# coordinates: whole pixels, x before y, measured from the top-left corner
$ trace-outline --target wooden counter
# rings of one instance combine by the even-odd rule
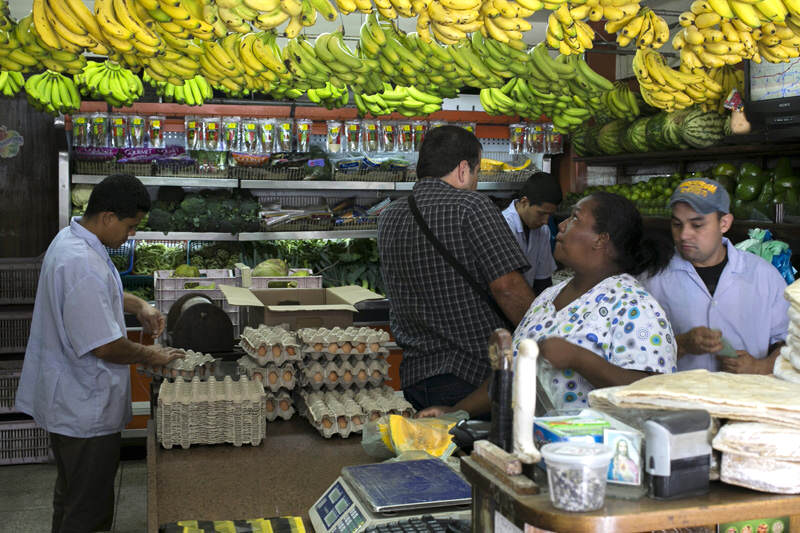
[[[462,472],[473,487],[473,531],[493,533],[494,513],[498,511],[523,530],[526,523],[545,530],[568,533],[631,533],[669,528],[690,527],[752,519],[791,516],[790,531],[800,531],[800,495],[776,495],[757,492],[716,482],[712,483],[710,493],[703,496],[672,501],[658,501],[646,497],[639,500],[626,500],[607,498],[603,508],[595,512],[573,513],[558,510],[552,506],[547,492],[529,496],[515,494],[496,477],[470,458],[462,458]]]
[[[148,494],[147,498],[148,532],[157,533],[159,524],[183,520],[226,520],[293,515],[303,517],[309,527],[307,511],[338,476],[342,467],[374,462],[361,448],[361,435],[354,435],[346,440],[336,436],[326,440],[305,420],[296,416],[290,420],[268,423],[266,438],[259,447],[223,445],[165,449],[155,441],[154,420],[149,421],[147,431]]]

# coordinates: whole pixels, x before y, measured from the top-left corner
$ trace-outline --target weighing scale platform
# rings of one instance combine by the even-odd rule
[[[471,486],[440,459],[371,464],[342,468],[342,474],[317,501],[308,512],[311,521],[317,533],[353,533],[362,531],[368,527],[420,515],[446,516],[452,518],[470,518]]]

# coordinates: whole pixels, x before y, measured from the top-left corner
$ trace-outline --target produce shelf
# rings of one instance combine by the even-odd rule
[[[704,149],[693,149],[659,152],[649,152],[599,156],[575,157],[573,161],[585,163],[589,166],[601,166],[610,167],[684,161],[712,160],[720,157],[741,158],[767,156],[782,156],[800,153],[800,143],[777,143],[773,144],[736,144],[717,146]]]
[[[342,239],[349,238],[353,239],[364,238],[377,238],[377,230],[336,230],[334,231],[309,231],[287,232],[266,232],[244,233],[239,234],[239,241],[282,240],[319,239]]]
[[[240,187],[244,189],[273,189],[322,190],[368,190],[395,191],[395,183],[389,182],[375,182],[321,181],[294,181],[272,180],[242,180]]]
[[[201,240],[208,241],[235,241],[240,240],[236,234],[224,233],[206,233],[184,232],[170,232],[166,234],[161,232],[146,231],[136,233],[133,238],[137,240],[150,240],[173,241]]]
[[[477,190],[482,191],[510,191],[515,192],[519,190],[521,186],[521,182],[481,182],[479,181],[477,185]],[[400,182],[395,184],[395,191],[412,191],[416,182]]]
[[[217,188],[236,188],[238,185],[238,179],[176,177],[166,176],[137,176],[140,181],[146,186],[169,186],[192,187]],[[72,184],[97,184],[107,176],[99,175],[74,174],[72,177]]]

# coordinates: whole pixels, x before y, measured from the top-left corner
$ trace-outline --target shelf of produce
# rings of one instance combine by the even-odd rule
[[[245,233],[239,234],[239,241],[290,240],[311,239],[342,239],[377,238],[377,230],[343,230],[341,231],[308,231],[286,232],[267,232]]]
[[[343,190],[394,191],[396,183],[392,182],[337,181],[299,181],[277,180],[242,180],[240,187],[244,189],[269,189],[292,190],[319,190],[323,191],[334,190]]]
[[[137,176],[142,183],[146,186],[168,186],[191,187],[216,188],[236,188],[238,185],[238,179],[214,178],[199,178],[183,177],[161,176]],[[102,175],[96,175],[74,174],[72,177],[72,184],[96,184],[103,180],[106,176]]]
[[[517,192],[523,184],[519,182],[478,182],[477,187],[477,191],[510,191]],[[397,182],[395,190],[398,191],[412,191],[415,184],[415,182]]]
[[[208,233],[186,232],[170,232],[168,233],[149,231],[138,232],[132,237],[136,240],[150,240],[173,241],[186,241],[190,240],[207,241],[235,241],[240,240],[237,234],[223,233]]]
[[[602,166],[609,167],[685,161],[712,160],[722,157],[737,158],[768,156],[782,156],[800,153],[800,143],[789,143],[785,144],[761,144],[753,145],[749,144],[716,146],[704,149],[691,149],[674,151],[633,153],[602,156],[575,157],[573,161],[585,163],[589,166]]]

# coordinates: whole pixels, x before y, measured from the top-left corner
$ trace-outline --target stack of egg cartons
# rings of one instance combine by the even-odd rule
[[[790,304],[788,315],[789,320],[788,333],[785,346],[781,348],[780,355],[776,360],[773,370],[774,375],[778,378],[797,383],[800,383],[800,281],[791,284],[784,290],[784,295]]]
[[[182,352],[183,358],[175,359],[171,361],[166,365],[161,366],[145,365],[138,365],[138,372],[149,376],[160,377],[167,379],[180,378],[190,380],[196,377],[203,379],[213,376],[215,371],[217,362],[211,355],[193,351],[174,348],[173,350]]]
[[[246,327],[241,336],[240,345],[247,355],[238,360],[240,374],[263,383],[267,396],[266,400],[267,420],[273,421],[280,417],[287,421],[295,412],[291,392],[297,383],[298,367],[302,354],[296,335],[284,326],[271,326],[261,325],[257,328]]]
[[[377,406],[376,399],[394,395],[392,390],[384,385],[389,367],[386,357],[389,351],[384,347],[389,339],[388,333],[377,329],[352,327],[344,328],[336,327],[331,329],[323,328],[308,328],[297,331],[298,337],[302,343],[303,365],[300,378],[302,387],[301,413],[326,437],[338,434],[345,438],[352,433],[361,431],[368,414],[378,410],[389,411],[388,404]],[[410,405],[401,398],[397,398],[400,403],[393,403],[391,408],[399,412],[412,412]]]
[[[158,439],[167,450],[175,444],[187,449],[191,444],[208,444],[231,443],[237,446],[244,444],[259,445],[266,434],[266,396],[262,384],[242,376],[236,382],[228,375],[221,383],[212,376],[206,382],[197,377],[188,382],[178,378],[174,382],[164,381],[160,387],[156,417],[156,428]]]

